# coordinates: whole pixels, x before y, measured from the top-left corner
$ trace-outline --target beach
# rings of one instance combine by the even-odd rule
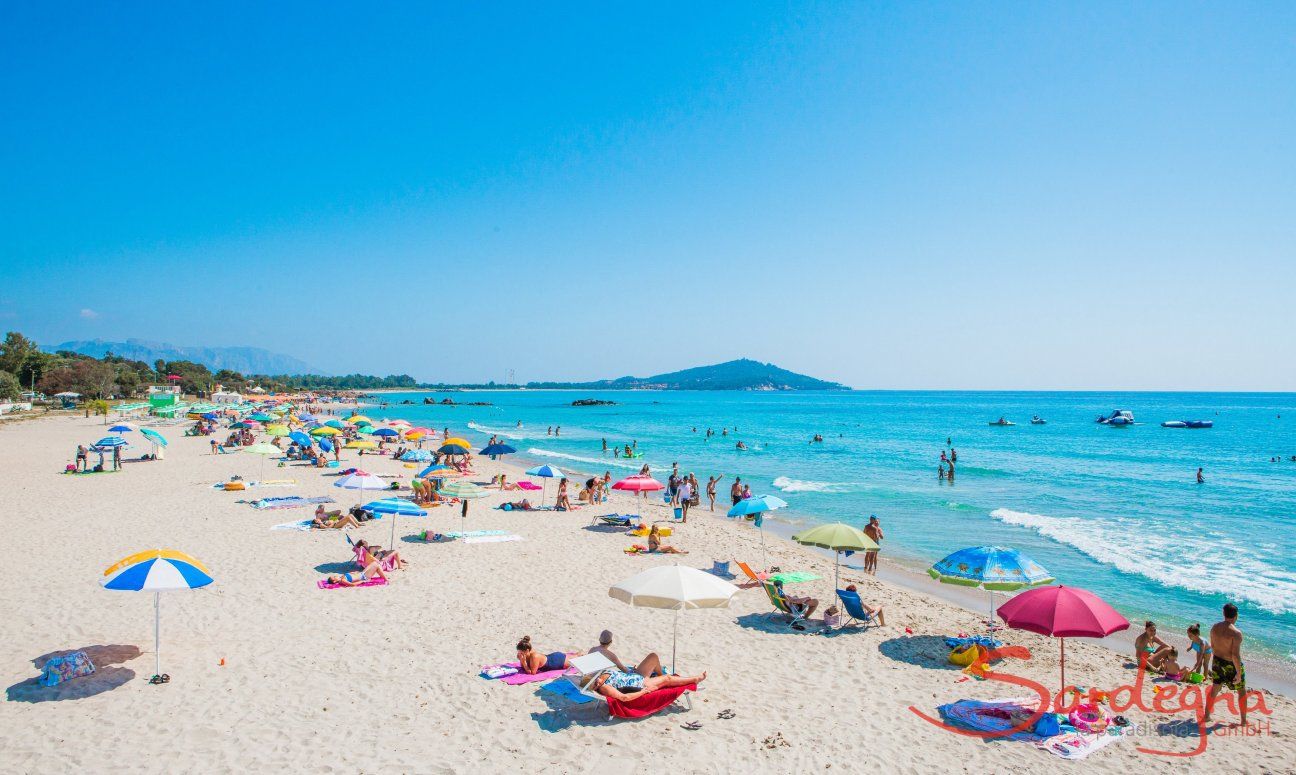
[[[409,539],[419,530],[460,530],[458,507],[432,507],[427,518],[399,518],[396,547],[410,564],[381,587],[320,591],[316,581],[347,569],[352,554],[341,531],[270,530],[273,525],[310,517],[310,509],[257,510],[243,502],[256,497],[326,496],[346,508],[360,499],[315,468],[266,462],[266,479],[295,479],[296,485],[227,493],[212,487],[234,475],[259,479],[261,459],[245,453],[212,455],[207,438],[181,436],[184,425],[156,426],[171,441],[163,461],[125,463],[122,473],[63,475],[77,445],[106,435],[102,419],[63,416],[0,424],[0,465],[8,474],[5,501],[20,522],[10,534],[30,545],[16,549],[0,598],[8,626],[2,665],[9,692],[2,711],[5,772],[264,770],[327,772],[592,772],[620,764],[652,772],[807,771],[994,772],[1019,770],[1283,772],[1296,760],[1296,702],[1266,692],[1263,735],[1214,733],[1201,755],[1181,759],[1138,752],[1138,746],[1185,754],[1198,746],[1191,713],[1127,712],[1140,734],[1108,745],[1077,765],[1020,741],[984,742],[922,720],[944,703],[1030,695],[1017,686],[969,678],[946,662],[945,636],[981,632],[983,615],[931,593],[845,569],[842,583],[856,583],[865,602],[885,607],[886,626],[831,634],[794,631],[767,616],[772,606],[759,587],[740,590],[728,609],[687,611],[679,616],[677,671],[708,673],[689,710],[678,706],[641,720],[610,720],[600,702],[577,705],[539,690],[540,683],[512,686],[480,677],[482,666],[512,661],[516,640],[528,634],[542,651],[587,651],[608,628],[616,651],[627,662],[653,651],[670,660],[672,613],[631,607],[609,597],[609,586],[650,567],[674,562],[705,569],[715,560],[760,560],[760,533],[700,509],[667,540],[687,556],[631,556],[622,550],[643,540],[591,524],[598,514],[637,512],[633,498],[614,492],[611,502],[568,512],[504,512],[492,507],[523,494],[496,492],[472,503],[466,528],[521,536],[519,541],[426,543]],[[170,683],[149,686],[153,662],[153,596],[101,589],[102,571],[124,556],[152,547],[176,548],[202,560],[216,581],[205,589],[161,596],[161,661]],[[1096,643],[1066,640],[1068,682],[1112,688],[1135,680],[1128,658]],[[819,575],[793,591],[829,601],[834,565],[823,555],[767,535],[768,565]],[[1058,641],[1015,630],[1000,636],[1029,649],[1031,659],[1012,662],[1010,672],[1057,689]],[[100,670],[49,690],[33,683],[47,654],[85,649]],[[407,480],[414,471],[393,460],[345,451],[342,462]],[[478,457],[470,480],[485,484],[498,472],[522,479],[520,466]],[[347,533],[386,545],[391,527],[384,518]],[[649,518],[668,518],[659,501],[642,510]],[[128,461],[148,449],[136,439]]]

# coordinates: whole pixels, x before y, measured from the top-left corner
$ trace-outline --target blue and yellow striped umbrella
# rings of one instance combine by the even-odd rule
[[[150,679],[150,683],[164,683],[169,681],[169,677],[162,674],[160,668],[160,592],[199,588],[211,584],[213,580],[209,570],[199,561],[186,553],[171,549],[151,549],[128,556],[104,571],[102,585],[106,589],[122,591],[150,591],[155,593],[155,675]]]

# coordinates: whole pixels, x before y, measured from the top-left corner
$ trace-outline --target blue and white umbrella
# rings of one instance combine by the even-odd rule
[[[92,446],[96,448],[110,449],[116,447],[124,447],[129,446],[128,442],[120,436],[107,436],[96,442]]]
[[[727,512],[727,517],[743,517],[754,514],[754,523],[760,531],[762,550],[762,568],[765,564],[765,545],[763,537],[763,512],[777,510],[789,506],[786,502],[775,496],[765,495],[742,500]]]
[[[119,423],[107,429],[111,432],[116,433],[131,432],[137,429],[134,426],[128,423]]]
[[[550,465],[540,465],[527,470],[526,474],[543,478],[566,478],[566,474],[562,470]],[[547,499],[547,484],[542,490],[542,507]]]
[[[159,453],[159,448],[167,447],[169,442],[162,434],[155,430],[148,428],[144,428],[139,432],[154,445],[154,456],[156,457]]]
[[[426,462],[433,459],[433,455],[429,450],[416,449],[408,450],[400,456],[400,460],[406,462]]]
[[[365,506],[366,510],[376,514],[390,515],[392,519],[391,537],[389,545],[394,548],[396,522],[398,516],[421,517],[427,516],[427,511],[421,508],[411,501],[401,498],[393,497],[373,501]]]
[[[154,549],[137,553],[127,557],[105,570],[101,584],[106,589],[118,591],[150,591],[155,593],[155,673],[150,682],[160,683],[170,679],[163,676],[160,669],[160,592],[201,588],[214,582],[209,570],[199,561],[186,553],[171,549]]]
[[[990,624],[994,624],[994,591],[1011,591],[1044,584],[1052,583],[1054,579],[1049,572],[1028,556],[1016,549],[994,546],[978,546],[961,549],[947,556],[929,568],[928,574],[942,583],[981,588],[990,592]]]

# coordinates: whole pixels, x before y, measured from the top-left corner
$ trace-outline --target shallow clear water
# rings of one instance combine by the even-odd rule
[[[1090,588],[1135,620],[1156,618],[1167,632],[1193,622],[1214,623],[1223,602],[1234,601],[1242,610],[1240,625],[1268,654],[1296,660],[1296,461],[1296,394],[921,392],[828,393],[505,391],[429,395],[495,403],[495,407],[422,406],[423,393],[385,394],[389,407],[373,414],[484,436],[498,432],[526,458],[585,473],[630,474],[646,462],[663,478],[674,461],[701,478],[723,472],[722,497],[735,475],[752,484],[754,494],[777,493],[791,504],[780,519],[863,522],[874,513],[884,521],[887,555],[920,569],[960,547],[991,543],[1021,548],[1045,566],[1060,582]],[[948,437],[958,452],[958,474],[953,484],[937,481],[937,461]],[[643,460],[620,460],[601,454],[602,438],[613,444],[637,440]],[[1099,425],[1093,419],[1116,408],[1132,410],[1139,424],[1124,429]],[[1161,420],[1213,419],[1214,429],[1159,428]],[[571,407],[576,398],[605,398],[619,403],[610,407]],[[730,428],[730,436],[704,439],[707,428]],[[1003,414],[1019,425],[996,428],[987,424]],[[1206,484],[1194,483],[1198,466],[1205,468]],[[562,426],[560,438],[545,435],[550,425]],[[1034,413],[1049,421],[1045,426],[1028,424]],[[807,443],[818,432],[826,443]],[[739,438],[752,449],[735,450]]]

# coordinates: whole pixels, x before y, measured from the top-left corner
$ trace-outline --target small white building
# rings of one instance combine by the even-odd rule
[[[217,404],[238,404],[243,402],[243,395],[237,392],[224,390],[222,385],[217,384],[214,391],[209,398],[211,402]]]

